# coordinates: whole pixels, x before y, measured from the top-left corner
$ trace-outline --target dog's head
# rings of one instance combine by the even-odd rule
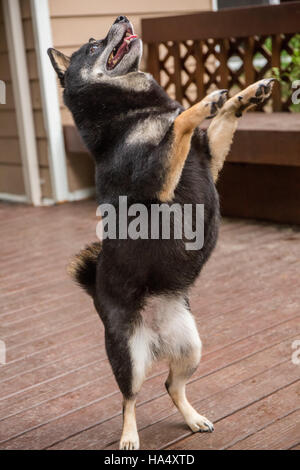
[[[69,58],[60,52],[52,48],[48,50],[49,57],[63,87],[67,88],[69,87],[79,86],[111,77],[123,76],[138,69],[142,54],[142,42],[134,33],[132,25],[125,16],[119,16],[110,29],[105,39],[101,40],[96,40],[92,38]]]

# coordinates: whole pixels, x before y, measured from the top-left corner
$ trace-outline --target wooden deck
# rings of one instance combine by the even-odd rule
[[[239,220],[225,220],[222,225],[218,246],[192,293],[192,306],[204,345],[203,361],[188,386],[189,398],[199,411],[215,422],[215,433],[210,435],[200,434],[191,435],[165,392],[166,364],[155,366],[139,397],[137,416],[142,448],[147,449],[300,449],[300,366],[292,363],[292,342],[300,339],[300,232],[293,228]],[[7,349],[7,364],[0,366],[0,449],[117,449],[121,427],[121,399],[105,354],[102,325],[89,298],[68,279],[65,269],[69,256],[94,238],[96,222],[94,201],[47,208],[37,208],[0,204],[1,235],[0,308],[0,340],[5,341]]]

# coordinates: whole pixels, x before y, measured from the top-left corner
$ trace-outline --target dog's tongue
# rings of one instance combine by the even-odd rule
[[[125,37],[123,42],[119,49],[118,49],[117,53],[114,58],[115,59],[119,58],[123,53],[123,52],[126,52],[127,47],[128,49],[128,45],[129,45],[131,40],[137,38],[137,35],[133,35],[135,34],[128,36]],[[125,51],[124,50],[125,48]]]
[[[125,38],[125,41],[129,41],[138,37],[139,36],[132,34],[134,35],[130,35],[130,36]]]
[[[112,69],[113,68],[120,62],[125,54],[129,52],[129,48],[131,41],[137,38],[138,36],[127,31],[122,43],[119,48],[114,55],[114,51],[113,50],[108,60],[108,67]]]

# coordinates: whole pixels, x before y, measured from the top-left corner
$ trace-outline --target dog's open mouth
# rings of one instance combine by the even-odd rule
[[[133,41],[137,38],[137,35],[133,34],[133,30],[130,26],[125,32],[122,38],[122,39],[113,50],[110,55],[107,64],[107,68],[110,70],[114,69],[127,53],[130,51],[131,43]]]

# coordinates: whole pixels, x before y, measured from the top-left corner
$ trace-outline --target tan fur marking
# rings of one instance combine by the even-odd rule
[[[166,179],[163,187],[157,197],[163,202],[171,201],[174,196],[174,192],[179,182],[186,159],[190,150],[191,140],[194,130],[203,120],[211,116],[212,112],[211,105],[217,101],[214,100],[219,99],[224,90],[214,92],[207,96],[200,102],[185,111],[176,118],[174,122],[173,143],[168,158],[168,167]]]
[[[139,438],[137,429],[135,409],[136,399],[132,399],[130,400],[124,400],[123,405],[123,429],[121,438],[120,443],[120,450],[139,450]]]
[[[95,242],[79,252],[79,253],[72,258],[68,266],[67,271],[70,276],[76,281],[77,273],[78,271],[85,266],[86,261],[96,261],[102,249],[102,246],[100,242]]]
[[[228,100],[219,113],[212,121],[207,132],[210,150],[212,155],[211,166],[211,170],[214,181],[216,182],[219,174],[224,164],[226,158],[230,150],[235,132],[237,127],[239,117],[235,114],[239,111],[240,116],[244,113],[256,106],[250,99],[258,99],[262,102],[270,96],[274,82],[269,79],[263,79],[251,85]],[[256,94],[259,89],[261,91],[259,95]]]
[[[209,140],[210,151],[212,156],[211,165],[211,171],[215,183],[217,181],[219,173],[223,166],[226,158],[230,150],[235,132],[237,127],[238,120],[239,119],[235,117],[234,112],[230,112],[230,113],[218,115],[212,122],[208,129],[207,133]]]
[[[169,166],[165,182],[162,190],[157,197],[163,202],[171,201],[174,196],[174,192],[177,186],[180,179],[183,168],[185,162],[190,149],[191,141],[193,130],[187,133],[182,134],[180,123],[178,126],[177,124],[177,120],[175,120],[174,127],[174,138],[170,153],[168,156],[168,162]]]

